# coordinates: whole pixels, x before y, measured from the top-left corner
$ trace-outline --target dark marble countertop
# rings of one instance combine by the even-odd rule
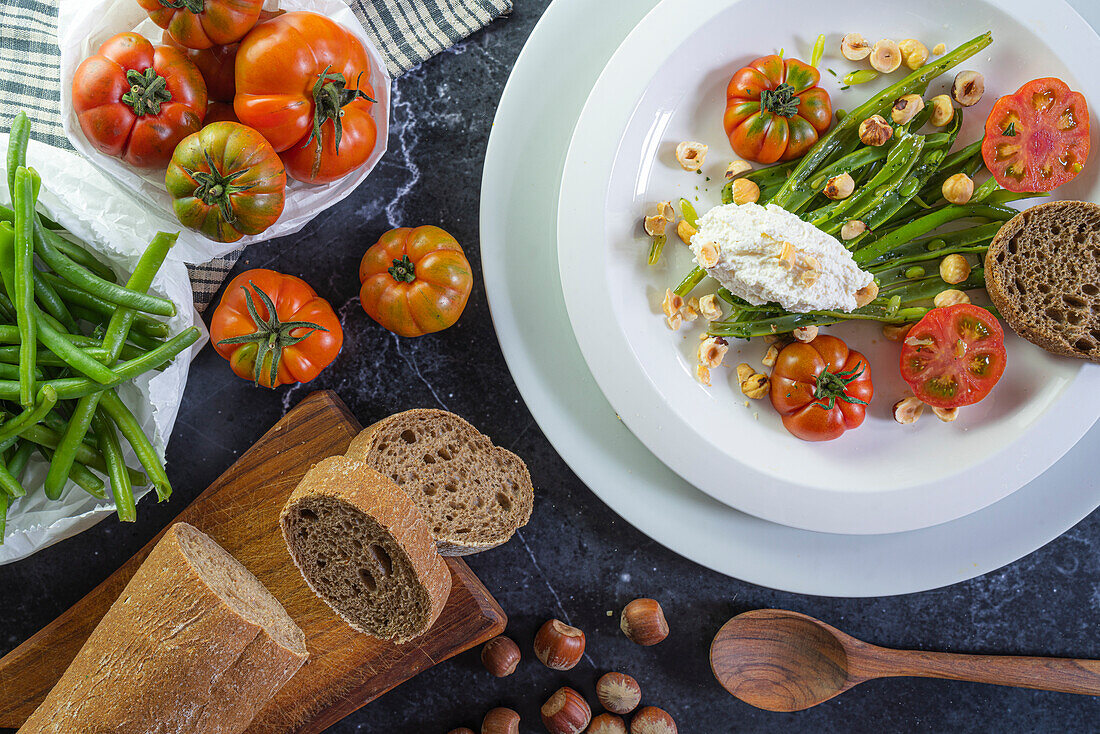
[[[538,493],[531,523],[508,545],[468,560],[510,616],[509,634],[520,643],[526,658],[515,676],[498,680],[487,675],[473,650],[416,677],[328,730],[336,734],[446,732],[460,724],[476,728],[487,709],[506,704],[523,713],[523,731],[542,732],[536,709],[557,687],[568,682],[593,699],[594,680],[606,670],[623,670],[639,679],[647,702],[668,709],[685,732],[811,731],[815,732],[1096,731],[1100,704],[1088,697],[931,680],[899,679],[871,682],[811,711],[778,715],[751,708],[727,695],[710,675],[707,652],[711,637],[730,615],[761,606],[809,612],[867,641],[889,646],[1000,654],[1029,654],[1100,658],[1100,514],[1094,514],[1053,543],[1008,567],[948,588],[900,597],[869,599],[817,598],[772,591],[719,575],[675,555],[620,520],[575,477],[535,425],[504,365],[480,281],[459,324],[447,331],[418,339],[398,339],[370,321],[358,305],[357,263],[364,250],[391,226],[436,223],[454,233],[478,268],[478,213],[482,162],[494,111],[513,62],[548,0],[522,0],[511,15],[397,80],[394,87],[389,151],[372,176],[349,198],[326,212],[297,235],[250,248],[234,272],[253,267],[275,268],[304,278],[336,306],[345,325],[345,346],[337,362],[310,385],[266,391],[233,376],[224,361],[208,348],[196,359],[167,456],[175,493],[168,504],[141,503],[138,523],[121,526],[114,518],[21,562],[0,568],[0,654],[12,649],[70,606],[131,556],[303,396],[313,389],[334,389],[365,424],[404,408],[439,406],[462,415],[528,462]],[[573,671],[558,673],[541,667],[530,652],[535,630],[553,616],[585,629],[589,654]],[[619,633],[613,612],[638,595],[661,599],[673,632],[655,648],[636,647]]]

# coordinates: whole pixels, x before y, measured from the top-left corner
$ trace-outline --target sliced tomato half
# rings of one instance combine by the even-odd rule
[[[1017,192],[1029,191],[1040,192],[1049,191],[1071,180],[1081,172],[1087,160],[1090,147],[1090,127],[1088,107],[1083,95],[1070,89],[1068,85],[1058,78],[1050,77],[1029,81],[1014,94],[999,98],[986,121],[982,151],[984,162],[998,183],[1006,189]]]
[[[998,321],[989,311],[971,304],[959,304],[952,306],[932,309],[908,333],[902,348],[900,362],[901,374],[918,399],[934,407],[951,408],[974,404],[985,398],[1003,374],[1006,364],[1003,329]]]

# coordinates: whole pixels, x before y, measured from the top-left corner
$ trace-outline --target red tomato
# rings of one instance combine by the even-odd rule
[[[162,46],[154,48],[148,40],[135,33],[121,33],[107,40],[94,55],[84,60],[76,70],[72,87],[73,104],[83,133],[98,151],[121,158],[134,167],[166,167],[177,144],[184,138],[200,129],[206,112],[207,98],[206,86],[198,69],[178,49]]]
[[[821,334],[809,343],[795,342],[785,347],[779,354],[773,369],[770,385],[770,399],[788,431],[802,440],[811,441],[832,440],[864,423],[866,406],[873,397],[873,387],[869,365],[861,353],[849,350],[844,340]]]
[[[1090,147],[1090,124],[1088,107],[1083,95],[1072,90],[1060,79],[1049,77],[1029,81],[1013,95],[1002,97],[996,102],[986,122],[982,151],[984,162],[998,183],[1007,190],[1018,192],[1040,192],[1049,191],[1071,180],[1079,174],[1087,160]]]
[[[260,131],[282,155],[289,176],[310,183],[324,183],[337,180],[364,164],[375,148],[377,132],[372,114],[373,91],[370,85],[371,67],[365,48],[354,34],[322,15],[298,10],[261,23],[242,41],[237,55],[235,111],[241,122]]]
[[[219,45],[204,49],[192,49],[180,44],[165,33],[164,44],[179,49],[200,70],[207,87],[208,98],[210,102],[225,102],[232,103],[235,93],[235,60],[238,44]]]
[[[1006,364],[1003,328],[989,311],[971,304],[959,304],[952,306],[932,309],[910,329],[903,343],[900,360],[901,375],[921,401],[934,407],[951,408],[974,404],[986,397],[1003,374]]]
[[[240,273],[227,286],[211,320],[210,337],[216,351],[228,360],[234,373],[266,387],[312,380],[336,358],[342,346],[343,332],[338,318],[329,303],[323,299],[304,281],[296,277],[264,269],[255,269]],[[251,315],[254,308],[259,321]]]
[[[817,85],[820,79],[819,73],[815,68],[796,59],[784,59],[776,54],[757,59],[735,73],[728,85],[724,127],[733,150],[743,158],[763,163],[773,163],[779,160],[791,160],[802,156],[818,139],[819,135],[829,128],[832,118],[831,102],[828,93]]]
[[[145,9],[151,19],[181,45],[189,48],[204,49],[217,45],[229,44],[239,40],[257,23],[264,0],[137,0],[138,4]]]
[[[211,101],[207,107],[207,111],[204,123],[208,125],[213,123],[226,121],[231,122],[239,122],[231,103]]]

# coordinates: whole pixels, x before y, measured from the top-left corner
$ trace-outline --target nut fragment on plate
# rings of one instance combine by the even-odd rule
[[[616,714],[625,714],[631,712],[639,705],[641,698],[641,691],[638,682],[631,676],[618,672],[608,672],[597,681],[596,688],[597,697],[601,705],[607,710]]]
[[[620,629],[631,641],[643,646],[652,646],[662,641],[668,636],[669,628],[662,608],[656,600],[649,598],[639,598],[628,603],[621,614],[620,623]]]
[[[670,715],[662,709],[650,705],[641,709],[634,717],[631,723],[630,734],[678,734],[676,724]]]
[[[893,129],[887,121],[880,115],[875,114],[862,121],[859,127],[858,134],[860,139],[864,144],[875,147],[883,145],[889,141],[893,135]]]
[[[701,342],[698,351],[699,363],[710,369],[715,369],[721,366],[725,356],[729,349],[728,344],[722,337],[709,336]]]
[[[729,164],[725,173],[725,179],[728,181],[753,170],[750,164],[743,160],[738,159],[733,161]]]
[[[711,382],[710,369],[704,364],[697,364],[696,369],[696,380],[706,386],[711,386]]]
[[[867,231],[867,226],[862,220],[849,220],[841,227],[841,238],[845,241],[849,241],[861,235]]]
[[[941,94],[933,97],[929,103],[932,107],[932,111],[929,120],[932,125],[938,127],[943,127],[949,124],[953,120],[955,112],[950,96],[946,94]]]
[[[893,414],[895,421],[901,424],[910,424],[915,422],[919,419],[923,412],[925,404],[917,398],[911,396],[898,401],[893,408]]]
[[[923,98],[919,95],[915,94],[908,94],[896,99],[891,110],[891,119],[896,124],[907,124],[915,117],[917,113],[924,109],[925,105]]]
[[[880,290],[877,282],[873,281],[867,285],[861,288],[855,293],[857,307],[862,307],[867,305],[876,299]]]
[[[691,237],[697,233],[697,229],[685,220],[680,220],[676,230],[678,236],[684,244],[691,245]]]
[[[882,330],[884,337],[889,340],[895,342],[900,342],[904,341],[913,325],[914,324],[884,324]]]
[[[699,300],[699,311],[704,318],[709,321],[714,321],[720,319],[723,314],[721,307],[718,302],[718,298],[716,294],[709,294],[702,296]]]
[[[931,52],[936,55],[943,55],[946,51],[946,44],[942,42],[935,44]]]
[[[940,276],[945,282],[953,285],[964,282],[971,275],[971,267],[969,263],[963,255],[955,253],[947,256],[940,263],[939,268]]]
[[[831,177],[826,183],[823,192],[826,197],[833,200],[841,200],[846,198],[853,193],[855,186],[854,180],[850,174],[846,172],[839,175]]]
[[[952,96],[961,106],[970,107],[979,102],[983,96],[985,91],[984,76],[976,71],[967,70],[957,73],[952,86]]]
[[[668,326],[673,330],[677,330],[683,321],[682,311],[685,305],[682,297],[675,293],[670,289],[666,289],[666,293],[662,303],[662,309],[665,315]]]
[[[910,70],[916,70],[927,62],[929,55],[928,49],[923,43],[916,39],[904,39],[898,44],[902,57],[903,62]]]
[[[961,304],[967,304],[971,302],[969,296],[963,291],[956,289],[947,289],[937,294],[933,300],[933,305],[938,308]]]
[[[872,48],[870,43],[859,33],[849,33],[842,37],[841,46],[841,53],[843,57],[851,61],[858,61],[867,58],[871,53]]]
[[[815,325],[799,326],[793,330],[792,334],[797,341],[804,342],[810,342],[817,338],[819,331],[819,327]]]
[[[871,51],[869,62],[873,69],[882,73],[890,73],[899,68],[902,62],[902,54],[898,43],[890,39],[882,39],[875,43]]]
[[[755,374],[755,369],[747,363],[738,363],[736,370],[736,374],[739,384],[743,383]]]
[[[693,172],[699,170],[704,163],[708,149],[707,145],[699,142],[691,141],[685,141],[678,144],[676,150],[676,158],[680,165],[684,170]]]
[[[932,411],[937,418],[944,422],[953,422],[957,419],[959,411],[959,407],[951,408],[946,408],[932,407]]]
[[[657,236],[664,235],[668,224],[675,220],[675,214],[670,201],[664,201],[652,204],[648,207],[644,221],[644,229],[647,234],[651,236]]]
[[[742,381],[740,385],[740,389],[745,396],[751,399],[761,399],[767,395],[770,388],[770,382],[768,376],[757,373],[752,375],[747,379]]]
[[[771,344],[761,360],[762,365],[769,368],[774,366],[777,360],[780,349],[776,344]]]
[[[753,181],[746,179],[736,179],[731,188],[732,203],[739,205],[750,203],[754,203],[758,201],[761,193],[758,185]]]

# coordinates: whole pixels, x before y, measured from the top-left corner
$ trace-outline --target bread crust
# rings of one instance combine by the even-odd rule
[[[181,535],[195,533],[214,543],[190,525],[179,522],[168,529],[113,604],[45,700],[21,728],[19,733],[116,734],[237,734],[244,731],[267,702],[296,673],[308,657],[304,635],[271,595],[267,594],[287,626],[289,646],[277,642],[264,627],[239,615],[194,567],[183,549]],[[242,565],[238,571],[252,576]]]
[[[1055,201],[1031,207],[1012,218],[997,232],[985,256],[986,288],[993,303],[1004,319],[1017,334],[1043,349],[1057,355],[1100,362],[1100,340],[1093,338],[1100,323],[1090,314],[1083,317],[1077,314],[1080,323],[1071,325],[1053,321],[1047,310],[1057,313],[1074,310],[1062,302],[1053,303],[1050,309],[1036,312],[1036,308],[1025,309],[1024,298],[1015,282],[1018,277],[1026,288],[1038,288],[1041,284],[1031,279],[1025,280],[1014,266],[1027,257],[1042,260],[1035,266],[1050,274],[1056,269],[1074,273],[1076,282],[1069,282],[1052,274],[1052,282],[1043,284],[1054,297],[1063,299],[1067,296],[1084,302],[1091,297],[1087,294],[1068,291],[1086,284],[1100,285],[1096,265],[1096,257],[1087,257],[1082,242],[1092,239],[1100,243],[1100,232],[1079,242],[1071,234],[1082,218],[1100,222],[1100,206],[1089,202]],[[1031,253],[1011,252],[1009,244],[1032,227],[1031,235],[1035,237],[1035,229],[1048,229],[1051,224],[1056,225],[1061,234],[1056,238],[1047,238],[1043,244],[1049,243],[1048,251]],[[1093,348],[1080,348],[1090,342]]]
[[[517,500],[520,504],[514,520],[503,532],[488,538],[459,537],[447,534],[445,529],[436,535],[437,548],[443,556],[465,556],[485,551],[499,546],[511,539],[517,529],[528,523],[533,507],[533,488],[529,471],[522,459],[512,452],[496,445],[469,422],[457,415],[443,410],[422,408],[404,411],[379,420],[365,428],[352,441],[346,453],[350,457],[369,463],[369,457],[376,452],[382,432],[392,424],[419,420],[432,421],[449,420],[457,423],[475,440],[483,444],[483,450],[500,456],[503,462],[522,469],[523,490]]]
[[[309,470],[289,497],[280,517],[280,523],[292,558],[309,587],[354,628],[365,633],[370,633],[336,607],[306,574],[289,538],[289,512],[303,498],[322,496],[340,500],[372,518],[388,531],[406,556],[411,569],[428,594],[430,605],[426,624],[410,635],[391,638],[394,642],[402,643],[420,636],[434,624],[445,606],[451,587],[451,572],[437,549],[429,527],[409,497],[387,478],[360,461],[344,456],[333,456],[320,461]]]

